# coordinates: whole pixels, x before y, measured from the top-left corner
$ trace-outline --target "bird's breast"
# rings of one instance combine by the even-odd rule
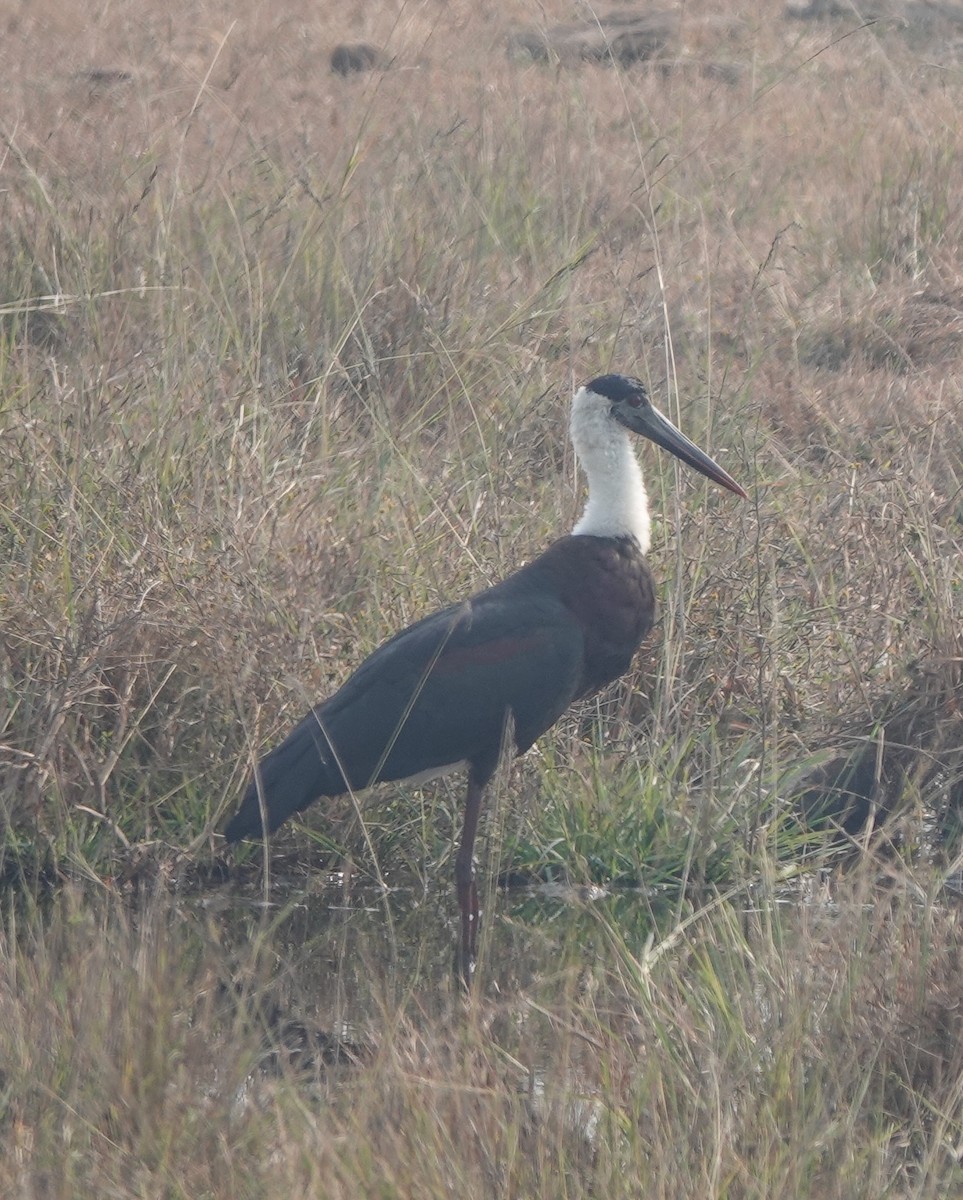
[[[573,535],[559,540],[545,552],[540,562],[552,575],[561,600],[574,615],[582,629],[585,642],[582,695],[591,694],[624,673],[654,621],[656,605],[653,577],[636,541],[630,537],[611,538],[582,535]]]

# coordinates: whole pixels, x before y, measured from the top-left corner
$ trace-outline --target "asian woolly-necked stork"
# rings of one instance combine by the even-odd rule
[[[320,797],[334,796],[382,781],[429,778],[465,766],[468,771],[465,817],[454,869],[461,920],[460,968],[467,984],[473,970],[480,919],[472,856],[484,790],[496,770],[506,734],[521,754],[575,701],[592,695],[624,673],[653,623],[656,605],[653,578],[644,558],[650,543],[650,519],[641,470],[627,431],[646,437],[743,499],[746,491],[651,404],[645,386],[637,379],[610,373],[577,389],[572,404],[570,433],[575,452],[588,481],[588,503],[573,530],[507,579],[404,629],[371,654],[332,697],[315,707],[257,766],[237,811],[224,830],[228,842],[264,835]]]

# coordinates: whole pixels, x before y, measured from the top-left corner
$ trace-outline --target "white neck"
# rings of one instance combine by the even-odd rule
[[[644,555],[650,546],[650,521],[647,497],[640,466],[626,432],[610,414],[608,405],[582,386],[573,399],[570,430],[575,453],[588,481],[588,499],[581,517],[573,529],[573,534],[606,537],[634,536]]]

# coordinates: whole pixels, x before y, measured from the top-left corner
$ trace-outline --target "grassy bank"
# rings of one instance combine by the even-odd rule
[[[957,932],[941,884],[955,864],[961,780],[960,660],[963,237],[960,75],[950,27],[793,21],[761,4],[748,13],[687,6],[661,66],[527,65],[504,53],[510,28],[573,18],[565,6],[451,5],[339,14],[207,1],[148,11],[122,0],[84,20],[52,3],[20,12],[0,47],[5,86],[0,135],[0,876],[10,896],[1,999],[12,1038],[0,1064],[5,1194],[54,1194],[65,1161],[64,1193],[268,1195],[389,1193],[623,1194],[640,1177],[651,1195],[862,1195],[938,1195],[953,1180],[961,1120],[951,991]],[[642,375],[659,404],[748,488],[744,505],[643,450],[656,519],[652,563],[662,590],[661,620],[632,673],[611,693],[569,717],[496,786],[485,869],[659,887],[638,938],[605,906],[596,913],[590,967],[547,926],[519,924],[518,958],[540,965],[471,1015],[435,986],[443,970],[356,977],[337,948],[319,951],[342,990],[313,1021],[359,1023],[365,1061],[308,1081],[288,1062],[271,1079],[250,1069],[276,1032],[262,1004],[272,972],[308,991],[306,957],[261,928],[248,952],[240,933],[172,907],[166,885],[199,888],[221,850],[215,834],[260,752],[398,626],[517,567],[573,523],[581,498],[566,431],[572,384],[612,368]],[[274,866],[316,888],[320,863],[446,888],[461,784],[385,790],[368,805],[363,834],[348,802],[284,836]],[[830,909],[774,909],[777,881],[799,861],[800,813],[842,806],[853,793],[848,833],[871,853]],[[391,70],[342,79],[326,68],[334,42],[364,38],[388,48]],[[253,852],[241,880],[272,896]],[[584,1100],[597,1115],[590,1137],[570,1115]]]

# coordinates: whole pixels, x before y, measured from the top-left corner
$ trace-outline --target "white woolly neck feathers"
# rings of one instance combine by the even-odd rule
[[[634,537],[644,555],[649,549],[651,537],[649,509],[641,468],[630,441],[628,433],[610,414],[611,402],[583,387],[579,388],[573,399],[570,432],[576,455],[588,481],[588,499],[582,515],[572,530],[572,534],[605,537]]]

